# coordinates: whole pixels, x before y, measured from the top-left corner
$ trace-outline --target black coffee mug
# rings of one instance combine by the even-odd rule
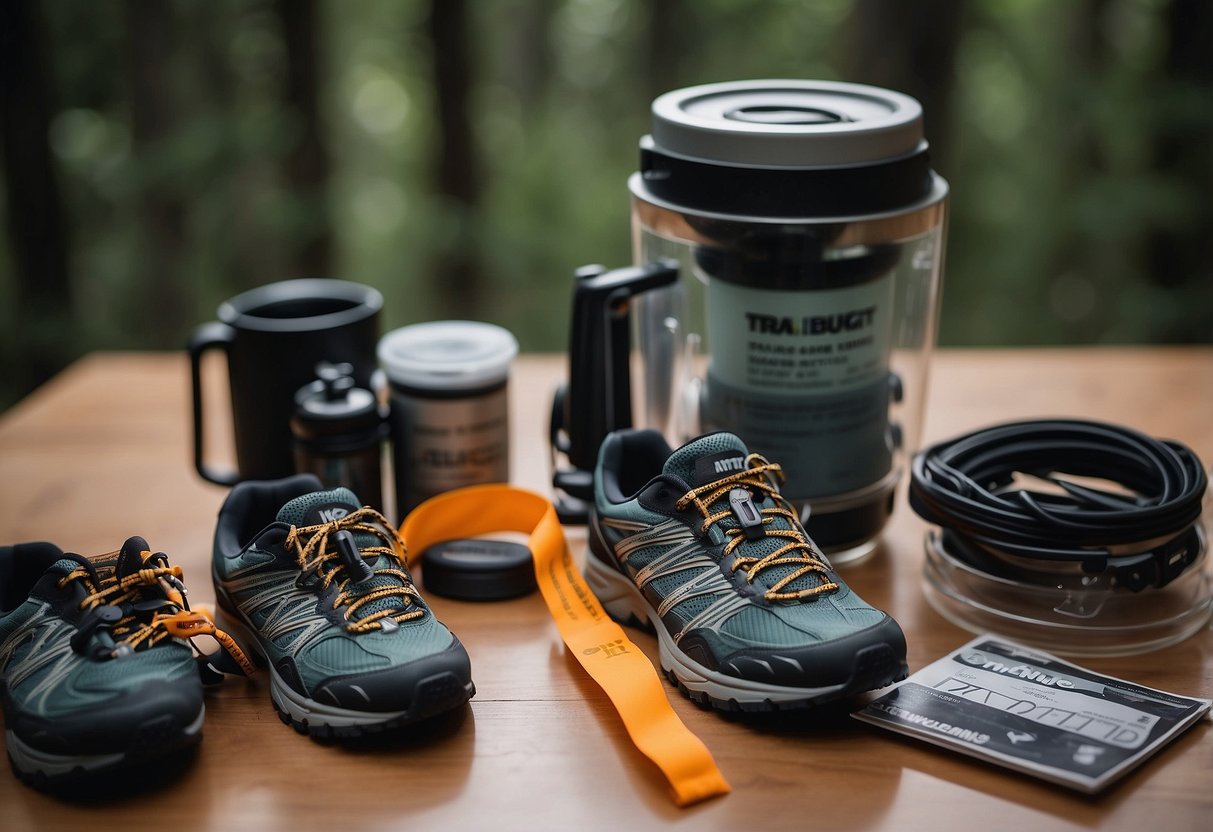
[[[218,306],[218,321],[197,327],[188,344],[192,371],[194,447],[195,468],[203,478],[223,486],[250,479],[276,479],[294,474],[291,426],[296,391],[314,379],[315,367],[321,361],[350,363],[357,386],[369,387],[376,364],[378,317],[384,301],[379,291],[353,282],[323,279],[300,279],[269,284],[240,294]],[[237,471],[221,471],[207,464],[204,453],[201,357],[211,348],[226,352],[230,383]]]

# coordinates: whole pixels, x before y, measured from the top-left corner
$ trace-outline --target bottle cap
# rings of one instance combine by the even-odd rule
[[[316,366],[317,379],[297,391],[295,398],[296,408],[290,424],[296,439],[340,441],[343,437],[359,443],[368,433],[373,441],[377,441],[383,420],[375,396],[371,391],[357,387],[352,375],[353,368],[349,363],[335,364],[323,362]]]

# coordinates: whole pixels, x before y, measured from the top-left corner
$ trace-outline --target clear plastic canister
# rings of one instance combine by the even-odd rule
[[[654,100],[652,133],[641,140],[641,169],[630,178],[636,263],[671,257],[680,262],[682,277],[674,286],[638,295],[633,308],[637,329],[639,423],[663,430],[673,443],[710,430],[733,430],[755,451],[782,465],[787,476],[782,491],[801,508],[811,535],[838,562],[870,552],[892,508],[895,489],[920,433],[929,357],[935,338],[943,265],[947,183],[930,169],[919,102],[900,93],[856,84],[777,80],[725,83],[679,90]]]

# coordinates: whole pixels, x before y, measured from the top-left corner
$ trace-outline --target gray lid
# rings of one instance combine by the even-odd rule
[[[871,86],[839,82],[782,80],[756,80],[705,85],[677,90],[658,97],[653,103],[652,141],[663,151],[694,159],[744,165],[803,166],[853,165],[893,159],[913,153],[922,141],[922,106],[910,96]]]
[[[390,332],[380,340],[377,351],[379,360],[391,382],[429,390],[467,390],[498,383],[507,379],[511,362],[518,352],[518,342],[508,330],[488,323],[467,321],[438,321],[411,325]]]

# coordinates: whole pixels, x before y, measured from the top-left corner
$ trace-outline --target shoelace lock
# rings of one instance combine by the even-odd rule
[[[748,490],[743,488],[733,488],[729,493],[729,500],[734,515],[747,540],[752,541],[759,540],[765,536],[765,528],[762,516],[758,509],[754,506],[752,496]]]
[[[361,584],[374,576],[374,571],[361,555],[351,533],[346,530],[340,530],[333,535],[333,544],[350,578],[351,583],[355,585]]]
[[[77,630],[70,639],[70,646],[76,653],[98,659],[117,657],[119,644],[113,638],[111,631],[124,617],[122,610],[115,606],[104,604],[89,609],[83,616],[77,626]]]
[[[166,554],[143,551],[141,555],[144,566],[119,579],[115,574],[101,580],[92,565],[81,565],[59,581],[61,588],[73,581],[82,581],[89,593],[79,604],[83,612],[69,645],[77,653],[101,661],[121,658],[143,647],[151,647],[166,638],[190,639],[200,635],[212,636],[246,675],[251,675],[255,669],[251,661],[232,638],[217,627],[206,610],[191,611],[184,597],[187,593],[180,567],[169,564]],[[144,590],[158,585],[164,597],[145,596]],[[146,620],[147,613],[153,613],[150,620]]]

